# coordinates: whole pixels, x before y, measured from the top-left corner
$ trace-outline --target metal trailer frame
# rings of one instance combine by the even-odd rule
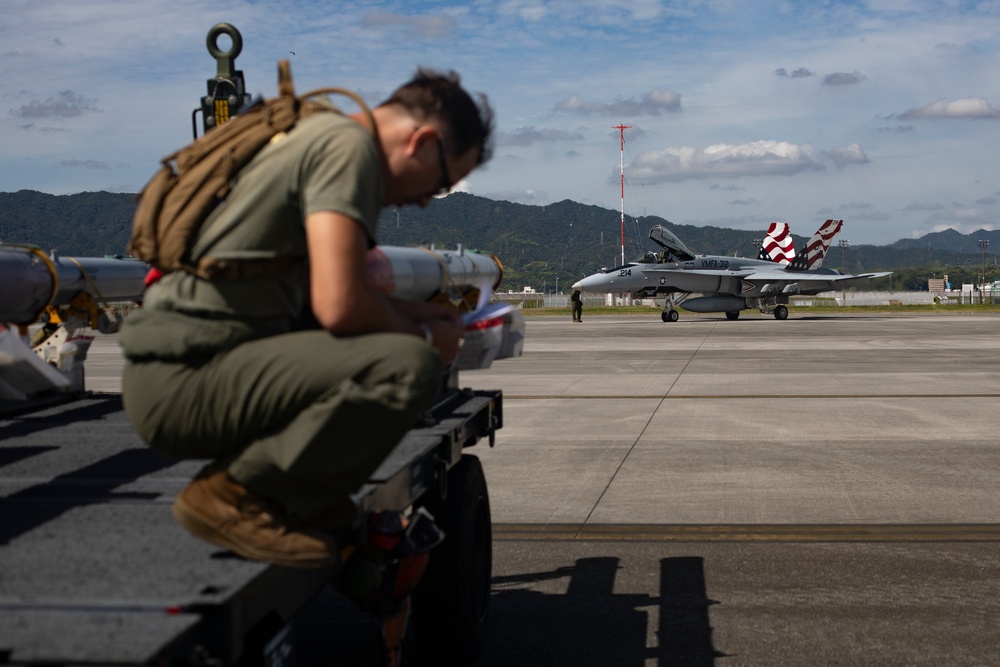
[[[148,493],[149,486],[163,486],[156,474],[178,464],[143,446],[127,425],[117,394],[89,394],[79,401],[43,406],[41,413],[0,414],[0,470],[8,464],[23,469],[31,458],[73,460],[75,467],[40,470],[12,482],[0,500],[0,664],[287,665],[295,649],[289,627],[297,612],[331,582],[326,570],[298,570],[245,561],[196,540],[187,540],[172,520],[162,492]],[[438,503],[463,502],[461,494],[449,501],[448,472],[469,456],[464,450],[486,437],[491,445],[502,422],[502,392],[457,389],[457,371],[452,371],[443,397],[406,436],[354,497],[363,513],[407,508],[419,500],[434,497]],[[445,651],[441,658],[461,661],[477,650],[477,637],[466,638],[466,655]],[[478,550],[490,549],[487,505],[486,541],[472,542]],[[489,553],[473,554],[485,562],[488,606]],[[133,538],[114,536],[135,521]],[[484,577],[482,566],[462,576]],[[458,583],[482,587],[483,581]],[[179,478],[167,479],[176,490]]]

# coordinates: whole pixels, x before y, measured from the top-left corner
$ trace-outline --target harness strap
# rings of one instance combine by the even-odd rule
[[[260,259],[223,260],[211,257],[203,257],[196,266],[184,266],[186,270],[206,280],[215,281],[239,281],[271,278],[286,273],[305,258],[299,257],[283,257]]]

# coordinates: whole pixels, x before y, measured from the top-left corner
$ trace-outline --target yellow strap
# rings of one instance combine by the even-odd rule
[[[108,316],[113,319],[113,312],[101,293],[97,285],[83,266],[76,258],[71,257],[67,257],[67,259],[77,265],[86,281],[92,288],[99,304]],[[98,329],[97,315],[96,309],[88,313],[90,316],[90,324],[91,328]]]
[[[84,267],[75,257],[67,257],[67,259],[77,265],[86,281],[93,289],[96,296],[99,302],[103,307],[107,308],[108,306],[98,287]]]

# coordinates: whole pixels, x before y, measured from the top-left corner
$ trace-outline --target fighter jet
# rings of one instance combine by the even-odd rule
[[[787,319],[789,297],[796,294],[813,295],[846,287],[890,274],[886,272],[852,275],[821,267],[832,238],[841,228],[843,220],[827,220],[793,259],[789,260],[791,240],[785,223],[772,223],[756,259],[739,257],[696,255],[673,233],[659,224],[650,228],[649,237],[663,249],[658,253],[650,252],[642,259],[589,276],[573,284],[572,289],[590,293],[626,292],[637,298],[666,297],[661,320],[675,323],[679,318],[676,306],[692,312],[725,312],[727,319],[736,320],[742,310],[755,308],[780,320]]]

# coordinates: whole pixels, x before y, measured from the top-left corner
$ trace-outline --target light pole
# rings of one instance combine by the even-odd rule
[[[843,239],[839,241],[839,245],[842,250],[842,273],[846,273],[846,247],[848,247],[850,243],[849,239]]]
[[[558,295],[559,293],[559,279],[560,278],[556,277],[556,285],[555,294]]]
[[[980,239],[978,243],[982,253],[982,266],[981,271],[980,294],[980,300],[981,306],[984,302],[983,292],[985,288],[985,250],[989,245],[989,239]]]
[[[843,239],[839,241],[839,245],[842,251],[842,267],[841,272],[846,274],[846,247],[848,247],[851,242],[847,239]],[[846,284],[842,289],[842,305],[845,306],[847,305],[846,300]]]
[[[753,240],[753,244],[754,248],[759,254],[759,250],[762,240],[761,238],[754,238]],[[764,259],[764,257],[759,257],[760,259]]]

